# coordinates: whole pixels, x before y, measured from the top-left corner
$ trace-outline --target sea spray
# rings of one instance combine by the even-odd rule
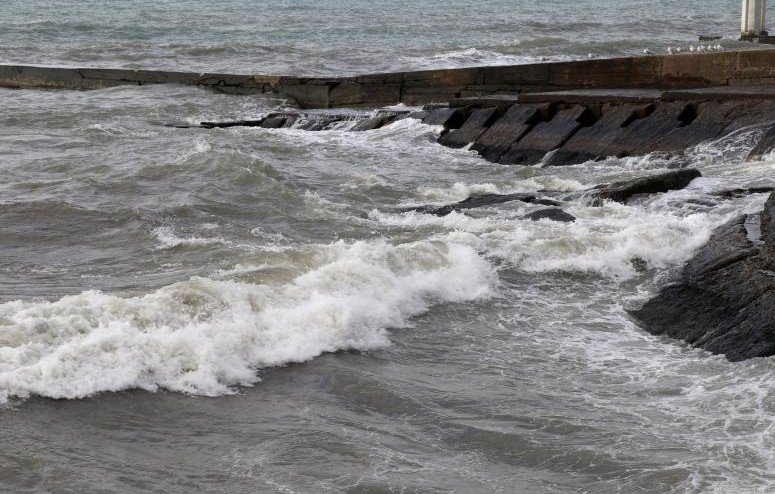
[[[376,349],[389,344],[385,328],[405,327],[412,317],[423,312],[435,303],[469,301],[488,296],[494,287],[493,269],[470,247],[439,242],[420,242],[398,245],[381,242],[338,243],[320,248],[324,262],[284,285],[272,286],[199,278],[177,283],[140,297],[123,298],[93,290],[51,302],[12,302],[0,305],[0,400],[35,395],[57,398],[78,398],[101,392],[137,388],[153,391],[159,388],[211,396],[234,392],[233,385],[251,385],[257,381],[256,368],[306,361],[324,352]]]

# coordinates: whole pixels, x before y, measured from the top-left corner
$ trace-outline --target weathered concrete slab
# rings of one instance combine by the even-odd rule
[[[547,115],[549,111],[549,105],[513,105],[473,143],[471,149],[477,152],[488,161],[497,162],[509,149],[519,139],[532,128],[541,115]]]
[[[678,128],[656,139],[653,145],[654,150],[671,152],[680,151],[694,146],[702,142],[716,138],[731,124],[730,113],[734,106],[728,103],[707,102],[697,105],[696,116],[689,124]]]
[[[501,109],[494,107],[474,110],[465,122],[459,129],[450,131],[442,135],[439,139],[439,143],[449,147],[457,148],[461,148],[473,142],[477,139],[499,118],[502,113]]]
[[[469,108],[481,108],[494,107],[507,108],[517,103],[518,99],[518,95],[488,95],[490,96],[453,98],[449,103],[449,107],[458,108],[464,107]]]
[[[454,108],[439,108],[430,111],[430,113],[422,119],[422,123],[429,125],[440,125],[449,129],[457,129],[461,127],[466,120],[468,113],[466,109]]]
[[[609,105],[603,108],[602,115],[592,126],[579,129],[572,137],[549,158],[546,164],[550,166],[559,166],[577,164],[587,161],[606,157],[608,144],[618,138],[625,132],[625,128],[636,119],[644,117],[650,105],[626,105]]]
[[[745,100],[775,100],[775,85],[771,84],[757,84],[755,85],[746,85],[724,86],[705,88],[665,91],[662,95],[662,99],[669,101],[722,101]]]
[[[238,94],[271,93],[294,99],[301,108],[316,108],[377,106],[402,102],[413,105],[451,100],[463,96],[479,96],[507,93],[511,95],[551,91],[605,90],[609,93],[581,93],[563,95],[565,103],[599,101],[636,103],[647,97],[648,93],[609,91],[613,88],[632,90],[712,88],[722,86],[775,84],[775,49],[717,53],[689,54],[572,61],[520,65],[403,72],[391,74],[366,74],[353,77],[321,78],[115,69],[66,68],[0,65],[0,87],[29,88],[96,89],[128,84],[135,85],[166,83],[206,86],[219,91]],[[755,90],[751,88],[668,93],[670,98],[700,101],[742,99],[772,99],[772,89],[765,87]],[[502,105],[507,103],[495,100],[482,100],[470,106]]]
[[[662,91],[653,89],[585,89],[583,90],[559,91],[535,93],[524,93],[519,95],[518,99],[520,103],[552,103],[585,104],[630,103],[650,103],[660,99],[662,95]]]
[[[643,155],[659,150],[654,147],[654,142],[662,136],[690,123],[695,114],[694,107],[686,102],[668,102],[655,105],[655,110],[644,118],[635,120],[615,138],[609,142],[603,151],[604,156],[615,156],[619,157],[635,155]]]
[[[550,121],[538,123],[521,139],[514,143],[498,162],[505,164],[533,165],[539,163],[549,152],[559,148],[583,125],[590,124],[594,121],[596,117],[593,111],[583,106],[579,105],[559,110]]]

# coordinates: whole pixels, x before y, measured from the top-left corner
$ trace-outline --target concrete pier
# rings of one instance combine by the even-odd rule
[[[710,53],[666,55],[544,63],[508,66],[496,66],[323,78],[136,70],[44,67],[12,65],[0,65],[0,87],[60,89],[98,89],[122,85],[139,85],[168,83],[209,87],[220,91],[238,94],[271,93],[292,99],[302,108],[370,107],[401,103],[413,105],[435,102],[447,102],[455,98],[585,89],[689,89],[719,86],[755,84],[775,84],[775,50],[751,50]]]
[[[766,0],[742,0],[741,39],[748,40],[752,40],[762,36],[768,36],[765,28],[766,8]]]

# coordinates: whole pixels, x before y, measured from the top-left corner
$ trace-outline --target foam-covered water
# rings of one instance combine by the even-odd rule
[[[680,160],[654,156],[613,159],[561,168],[513,167],[487,163],[472,152],[436,145],[439,130],[407,118],[375,131],[348,132],[351,122],[327,131],[175,128],[163,124],[250,118],[278,109],[282,101],[210,93],[202,89],[159,86],[73,92],[0,90],[0,416],[0,490],[9,492],[562,493],[766,493],[775,488],[775,396],[771,358],[735,363],[641,331],[626,314],[667,282],[719,224],[736,215],[760,210],[766,194],[721,199],[715,191],[770,184],[775,158],[746,162],[760,129],[750,128],[698,147],[683,157],[704,174],[684,190],[595,207],[576,200],[563,207],[579,219],[569,224],[521,219],[539,206],[518,202],[438,216],[400,212],[410,206],[453,203],[474,194],[547,190],[572,191],[671,168]],[[473,7],[458,2],[318,3],[314,17],[302,1],[248,9],[235,0],[207,7],[202,2],[44,2],[61,15],[45,15],[39,1],[4,6],[1,55],[9,60],[158,67],[341,72],[409,66],[511,62],[543,56],[570,57],[598,48],[605,54],[630,53],[648,41],[674,43],[693,29],[727,28],[721,2],[697,3],[673,17],[678,2],[627,3],[631,16],[626,33],[608,3],[561,5],[533,6],[495,1]],[[386,22],[368,31],[362,25],[377,12]]]

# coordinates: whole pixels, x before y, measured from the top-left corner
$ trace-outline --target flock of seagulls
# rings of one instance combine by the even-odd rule
[[[703,45],[695,46],[691,45],[685,50],[691,53],[696,53],[719,52],[724,51],[724,47],[719,44],[714,45]],[[667,47],[666,51],[668,55],[679,54],[685,51],[680,47]],[[647,49],[642,52],[648,55],[652,52]]]
[[[691,45],[687,48],[667,46],[666,51],[667,55],[672,55],[684,53],[700,53],[721,52],[725,51],[724,47],[720,44],[712,45],[703,45],[701,44],[697,46]],[[653,55],[653,52],[649,49],[643,49],[642,52],[645,55]],[[590,53],[587,56],[588,59],[593,59],[597,58],[597,55]],[[547,61],[548,57],[540,57],[540,61]]]

